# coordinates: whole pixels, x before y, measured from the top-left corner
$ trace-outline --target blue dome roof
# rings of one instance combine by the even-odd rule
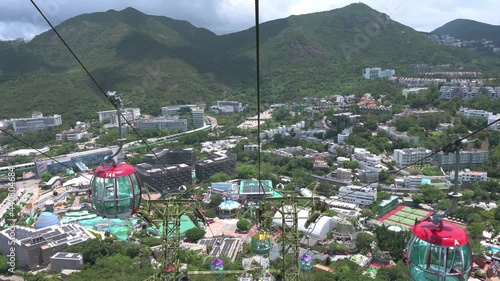
[[[59,224],[60,222],[58,218],[55,214],[48,212],[42,212],[37,220],[35,224],[35,229],[39,229],[44,228],[50,226]]]

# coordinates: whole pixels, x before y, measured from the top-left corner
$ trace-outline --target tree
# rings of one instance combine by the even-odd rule
[[[246,179],[257,178],[258,175],[254,165],[244,164],[238,166],[235,171],[237,178],[242,179]]]
[[[41,176],[41,180],[45,181],[43,182],[48,182],[52,177],[52,176],[50,172],[44,172]]]
[[[200,228],[195,227],[193,228],[192,228],[187,231],[186,231],[185,235],[187,239],[187,240],[195,242],[205,237],[206,231]]]
[[[247,231],[249,230],[251,226],[249,222],[250,221],[244,220],[239,220],[236,225],[239,230]]]
[[[215,194],[211,196],[210,200],[209,207],[212,208],[216,207],[220,205],[220,203],[222,203],[224,198],[223,198],[222,194]]]
[[[375,241],[375,237],[371,234],[366,232],[361,232],[357,234],[356,239],[356,247],[361,253],[365,254],[370,251],[372,243],[373,242]]]
[[[370,219],[374,217],[374,214],[370,209],[366,208],[361,211],[361,215],[364,217],[368,217],[366,218]]]
[[[475,239],[478,238],[482,237],[483,231],[485,230],[485,226],[483,222],[472,222],[468,227],[468,231],[471,237]]]
[[[214,174],[209,178],[210,183],[211,182],[225,182],[231,180],[231,177],[227,174],[223,172],[219,172]]]
[[[345,168],[352,169],[356,169],[360,167],[358,161],[345,161],[343,164]]]

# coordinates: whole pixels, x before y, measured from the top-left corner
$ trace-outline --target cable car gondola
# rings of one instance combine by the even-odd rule
[[[444,153],[455,152],[455,162],[456,166],[454,191],[449,194],[453,199],[452,205],[445,211],[440,213],[436,213],[424,222],[416,223],[412,230],[413,234],[408,243],[404,253],[404,260],[408,268],[408,272],[411,279],[415,281],[467,281],[472,268],[472,254],[468,236],[466,231],[458,226],[443,220],[443,218],[457,202],[461,195],[458,191],[458,171],[460,167],[460,149],[467,145],[467,139],[459,139],[443,148]]]
[[[136,213],[139,209],[141,198],[141,186],[139,178],[134,167],[126,163],[115,163],[113,159],[121,151],[123,144],[123,138],[121,124],[121,116],[120,112],[121,100],[116,94],[116,92],[107,92],[108,99],[117,107],[118,125],[121,139],[119,148],[114,154],[105,159],[105,164],[98,167],[95,171],[91,182],[91,186],[89,191],[90,201],[96,214],[104,217],[123,218],[127,218]]]
[[[413,235],[409,241],[406,250],[406,259],[411,279],[417,281],[455,281],[468,280],[471,269],[472,255],[468,236],[465,230],[451,223],[443,222],[437,225],[432,222],[426,221],[415,225],[413,229]]]

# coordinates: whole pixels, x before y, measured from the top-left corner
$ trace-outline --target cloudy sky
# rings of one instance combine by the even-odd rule
[[[80,14],[93,12],[104,11],[111,9],[120,10],[127,7],[133,7],[147,14],[162,15],[173,18],[186,20],[199,27],[204,27],[218,34],[228,33],[242,30],[251,27],[254,21],[254,0],[249,0],[34,0],[53,23],[58,24],[67,19]],[[379,11],[389,14],[393,19],[421,31],[431,31],[447,22],[457,18],[466,18],[500,26],[500,18],[497,13],[500,9],[500,0],[479,0],[475,1],[465,0],[420,0],[416,1],[400,0],[363,0],[364,3]],[[49,29],[32,5],[30,0],[0,0],[0,40],[8,40],[19,38],[31,39],[36,35]],[[261,22],[290,16],[334,9],[359,1],[341,0],[260,0],[260,16]]]

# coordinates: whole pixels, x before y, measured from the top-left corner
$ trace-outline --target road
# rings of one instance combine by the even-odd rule
[[[26,199],[28,193],[32,191],[34,191],[35,186],[37,186],[39,180],[22,180],[24,181],[19,181],[15,182],[16,190],[16,198],[20,196],[22,197],[20,199],[15,201],[14,204],[18,204],[24,200]],[[9,201],[7,197],[4,201],[0,203],[0,219],[4,215],[11,205],[11,201]],[[0,187],[0,188],[5,189],[3,188],[8,188],[8,185],[5,185]]]

